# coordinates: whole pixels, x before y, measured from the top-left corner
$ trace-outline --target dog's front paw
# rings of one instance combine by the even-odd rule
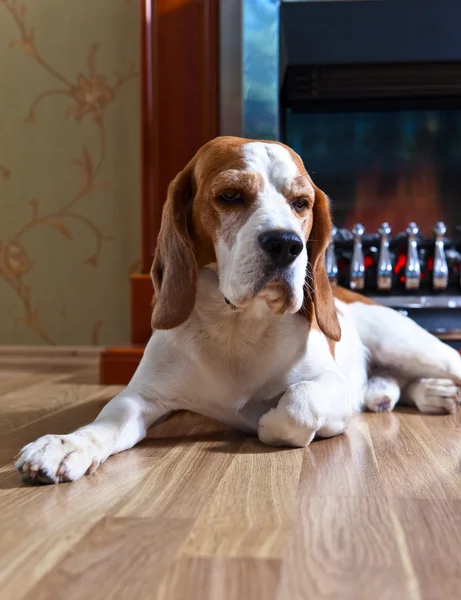
[[[261,442],[271,446],[305,447],[314,439],[318,426],[313,422],[309,424],[304,423],[300,426],[290,414],[280,408],[273,408],[260,418],[258,429],[258,436]]]
[[[100,462],[97,457],[96,447],[86,438],[75,433],[67,435],[47,435],[40,438],[36,441],[25,446],[20,452],[15,463],[16,467],[25,481],[29,483],[41,483],[46,484],[73,481],[96,470]]]

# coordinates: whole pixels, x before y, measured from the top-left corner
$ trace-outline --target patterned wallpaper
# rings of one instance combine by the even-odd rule
[[[140,255],[139,116],[139,91],[138,20],[136,0],[0,0],[0,344],[108,344],[126,342],[129,338],[129,273],[136,269]]]

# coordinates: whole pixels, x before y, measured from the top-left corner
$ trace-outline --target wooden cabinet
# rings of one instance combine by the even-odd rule
[[[218,37],[218,0],[146,0],[140,2],[141,22],[141,44],[142,90],[141,98],[142,160],[140,176],[142,180],[142,256],[141,273],[131,276],[131,345],[106,349],[101,356],[101,382],[107,384],[127,384],[138,364],[151,332],[150,321],[152,290],[149,273],[161,220],[162,209],[169,183],[203,144],[218,134],[219,103],[218,92],[219,42]]]

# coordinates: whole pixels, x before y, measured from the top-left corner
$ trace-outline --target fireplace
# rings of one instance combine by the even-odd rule
[[[430,234],[436,222],[441,220],[447,223],[449,237],[456,234],[455,225],[461,222],[461,42],[457,25],[461,20],[461,8],[453,8],[453,4],[426,2],[323,2],[283,3],[280,10],[281,62],[281,138],[300,153],[316,181],[332,198],[335,221],[338,227],[351,229],[359,221],[370,231],[377,231],[384,220],[391,223],[395,232],[404,232],[411,221],[417,221],[421,232]]]
[[[299,152],[315,181],[330,197],[337,234],[333,241],[337,269],[331,279],[358,290],[406,313],[434,332],[461,346],[461,272],[461,83],[461,38],[458,25],[461,21],[461,5],[445,0],[405,0],[324,1],[222,0],[221,67],[221,132],[283,141]],[[386,287],[378,286],[383,237],[378,231],[386,221],[392,230],[388,238],[388,260],[392,269]],[[444,260],[445,275],[439,278],[440,255]],[[358,257],[364,270],[353,273]],[[230,81],[240,69],[243,74],[240,81]],[[357,232],[359,223],[365,230],[358,240]],[[409,273],[416,258],[418,270]]]

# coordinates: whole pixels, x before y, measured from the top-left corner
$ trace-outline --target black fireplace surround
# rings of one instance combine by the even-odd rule
[[[363,242],[366,257],[372,264],[379,242],[376,232],[380,218],[389,222],[401,240],[409,220],[419,222],[421,233],[421,249],[432,245],[434,220],[446,221],[447,229],[446,247],[451,251],[450,286],[443,293],[424,286],[416,293],[402,291],[401,276],[389,293],[381,294],[371,284],[364,292],[395,308],[404,310],[423,325],[461,347],[461,236],[459,226],[461,222],[461,1],[390,0],[282,2],[280,8],[280,127],[282,139],[301,154],[314,179],[332,198],[335,224],[346,231],[357,221],[361,220],[367,229]],[[344,249],[344,236],[339,245]]]

